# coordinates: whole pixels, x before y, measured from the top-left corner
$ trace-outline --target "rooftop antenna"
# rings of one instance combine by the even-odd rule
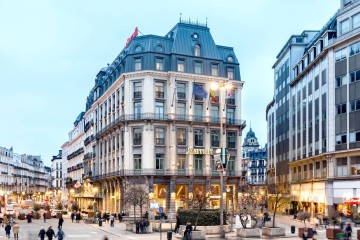
[[[198,26],[198,16],[197,19],[196,23]]]
[[[180,13],[180,15],[179,20],[181,24],[182,17],[182,13]]]

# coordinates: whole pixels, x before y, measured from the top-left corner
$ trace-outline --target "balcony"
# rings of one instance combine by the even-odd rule
[[[92,152],[89,152],[84,155],[84,159],[82,160],[92,159],[93,157],[92,158],[93,154]]]
[[[91,143],[94,139],[94,136],[92,135],[90,136],[88,136],[84,141],[84,145],[86,146]]]
[[[164,92],[160,91],[155,91],[155,98],[159,98],[163,99],[164,97]]]
[[[69,160],[79,155],[84,152],[84,151],[83,147],[82,147],[78,149],[67,156],[67,160]]]
[[[177,98],[180,100],[186,100],[186,92],[177,92]]]
[[[142,97],[142,92],[140,91],[136,92],[134,92],[133,98],[136,99],[141,99]]]

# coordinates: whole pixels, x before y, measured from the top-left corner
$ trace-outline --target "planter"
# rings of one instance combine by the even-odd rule
[[[89,217],[94,217],[95,215],[95,213],[93,212],[88,212],[88,217],[91,218]]]
[[[192,239],[195,240],[205,240],[206,238],[206,236],[205,231],[199,230],[195,230],[197,231],[192,231]]]
[[[241,228],[237,228],[236,231],[237,233],[235,234],[239,237],[250,238],[255,238],[259,239],[261,234],[260,235],[260,230],[259,228],[255,228],[251,229],[252,228],[247,229]]]
[[[211,234],[220,234],[220,226],[218,225],[216,226],[197,226],[196,229],[199,230],[205,231],[205,233],[206,235]],[[186,225],[180,225],[179,232],[183,237],[184,230],[185,232]],[[223,226],[226,233],[229,233],[230,231],[230,225],[225,225]],[[175,223],[172,225],[175,226]],[[194,226],[193,227],[194,229]]]
[[[358,229],[357,232],[357,240],[360,240],[360,229]]]
[[[263,229],[262,227],[262,235],[267,236],[285,236],[285,228],[279,227],[272,228],[268,227],[264,227]]]
[[[26,215],[24,214],[19,214],[18,219],[21,220],[25,220],[26,219]]]
[[[307,234],[308,232],[307,238],[311,238],[313,235],[313,229],[311,228],[307,228]],[[298,235],[301,239],[302,238],[304,230],[306,229],[304,228],[298,228]]]
[[[56,213],[56,218],[59,219],[62,215],[62,213]]]
[[[133,229],[133,225],[136,225],[133,223],[126,223],[126,231],[131,231],[132,233]]]
[[[337,238],[337,234],[342,232],[342,230],[338,228],[327,228],[326,231],[326,237],[329,239],[335,239]]]

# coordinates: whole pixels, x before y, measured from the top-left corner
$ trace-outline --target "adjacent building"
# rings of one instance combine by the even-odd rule
[[[82,131],[78,146],[81,152],[83,168],[83,184],[80,188],[81,207],[85,208],[94,202],[99,209],[113,212],[128,211],[124,196],[129,184],[141,184],[146,186],[151,201],[162,207],[169,216],[173,216],[177,208],[187,208],[185,200],[197,191],[207,191],[212,193],[208,208],[220,208],[220,181],[218,168],[212,154],[224,144],[228,149],[229,157],[224,179],[226,196],[224,203],[226,209],[231,207],[235,209],[242,178],[241,163],[241,153],[242,131],[245,126],[245,121],[241,120],[241,91],[244,83],[240,77],[239,63],[232,47],[216,45],[207,25],[180,20],[165,36],[149,35],[137,36],[137,28],[124,48],[111,64],[100,70],[95,79],[95,85],[87,98],[86,109],[81,121]],[[68,154],[68,180],[73,168]],[[71,181],[78,180],[77,176],[71,177]],[[220,128],[220,120],[223,124],[223,129]],[[76,146],[73,151],[79,151]]]
[[[12,147],[8,149],[0,146],[0,173],[1,171],[0,180],[0,199],[1,203],[6,204],[12,202],[19,202],[25,199],[32,199],[38,201],[45,201],[45,195],[48,189],[48,179],[46,175],[43,162],[41,156],[37,156],[22,154],[21,155],[14,152]]]
[[[302,45],[301,54],[292,55],[293,48],[292,44],[301,41],[298,36],[291,37],[279,56],[275,67],[275,97],[267,109],[269,152],[269,172],[274,182],[291,186],[287,188],[290,195],[291,204],[288,208],[295,210],[302,208],[311,212],[314,216],[326,214],[330,208],[334,208],[345,215],[351,215],[358,212],[360,189],[359,169],[360,163],[360,81],[360,67],[357,63],[360,51],[360,1],[342,0],[340,10],[326,23],[322,29],[311,34],[311,39],[301,40],[307,45]],[[285,71],[281,70],[279,74],[279,62],[289,61]],[[283,71],[288,76],[284,85],[286,94],[283,94],[282,77]],[[286,132],[282,131],[285,126]]]

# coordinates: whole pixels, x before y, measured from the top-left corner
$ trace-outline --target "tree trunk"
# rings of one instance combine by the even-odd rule
[[[275,202],[274,210],[273,217],[273,225],[272,223],[273,226],[271,227],[275,228],[275,220],[277,209],[278,201],[276,197]]]
[[[134,205],[134,224],[136,221],[135,211],[136,209],[136,205]]]
[[[194,227],[194,232],[196,229],[197,225],[200,213],[202,209],[200,207],[196,218],[196,219]]]

